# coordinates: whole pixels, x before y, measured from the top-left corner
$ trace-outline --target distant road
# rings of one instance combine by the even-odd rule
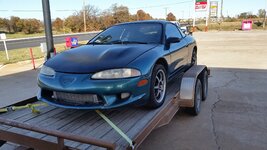
[[[10,39],[6,40],[7,45],[7,49],[9,50],[21,48],[28,48],[33,47],[40,46],[40,43],[42,43],[46,41],[44,36],[40,36],[42,37],[32,37],[28,38]],[[81,41],[85,41],[89,40],[96,35],[96,34],[100,32],[98,31],[94,32],[78,33],[72,34],[54,35],[54,44],[65,43],[65,38],[69,36],[73,36],[78,37],[78,40]],[[0,50],[4,50],[4,46],[2,41],[0,41]]]

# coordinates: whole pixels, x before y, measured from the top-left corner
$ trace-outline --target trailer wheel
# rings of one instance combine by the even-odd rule
[[[156,64],[154,68],[153,69],[151,80],[150,89],[150,96],[149,100],[147,104],[148,107],[153,108],[157,108],[161,106],[164,102],[166,94],[167,80],[166,75],[166,71],[162,64]]]
[[[192,115],[197,116],[199,114],[201,107],[200,107],[202,99],[202,87],[201,82],[198,78],[195,86],[194,101],[194,107],[189,109],[191,110],[190,111]]]
[[[193,49],[192,53],[191,62],[191,66],[198,64],[197,63],[197,50],[195,49]]]
[[[207,97],[208,93],[208,73],[206,69],[203,73],[202,84],[202,90],[203,88],[202,93],[202,101],[205,101]]]

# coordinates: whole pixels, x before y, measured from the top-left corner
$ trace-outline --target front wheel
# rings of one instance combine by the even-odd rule
[[[157,108],[161,106],[164,102],[166,94],[167,80],[166,75],[166,71],[162,64],[156,64],[153,70],[151,79],[150,88],[150,97],[148,102],[147,105],[148,106],[152,108]]]

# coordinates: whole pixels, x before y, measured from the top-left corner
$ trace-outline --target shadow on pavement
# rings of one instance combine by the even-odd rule
[[[27,71],[21,72],[13,74],[2,76],[0,76],[0,93],[1,97],[0,102],[0,108],[3,107],[22,101],[33,97],[36,96],[38,89],[37,82],[37,78],[38,70],[29,70]]]
[[[199,149],[207,150],[222,149],[242,149],[246,150],[255,149],[266,149],[267,145],[267,115],[267,70],[253,69],[225,68],[211,68],[211,75],[209,79],[209,94],[207,100],[202,103],[201,113],[196,117],[190,116],[187,112],[185,108],[180,109],[169,125],[163,127],[155,130],[149,136],[143,143],[140,148],[141,150],[156,149],[163,149],[167,150],[180,149],[186,149],[190,150]]]

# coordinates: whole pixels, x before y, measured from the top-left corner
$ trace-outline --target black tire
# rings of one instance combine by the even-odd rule
[[[153,69],[150,86],[150,96],[148,101],[147,106],[151,108],[157,108],[161,106],[164,103],[166,95],[167,82],[166,71],[163,65],[157,63]],[[162,78],[160,78],[161,76]],[[160,80],[162,79],[162,81]]]
[[[208,95],[208,73],[206,69],[203,73],[202,88],[203,89],[202,92],[202,101],[205,101]]]
[[[195,49],[193,49],[192,53],[191,62],[191,66],[198,64],[197,63],[197,50]]]
[[[194,101],[194,107],[192,108],[190,108],[190,113],[195,116],[197,116],[200,112],[201,108],[200,105],[201,107],[202,95],[202,87],[201,82],[198,78],[195,86]]]

